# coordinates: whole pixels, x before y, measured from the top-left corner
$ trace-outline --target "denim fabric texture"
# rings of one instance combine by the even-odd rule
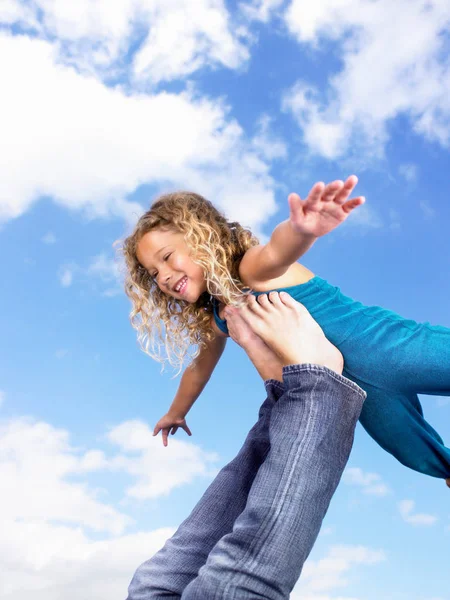
[[[316,539],[329,504],[347,462],[354,438],[354,430],[366,396],[365,392],[351,381],[324,367],[306,364],[283,367],[283,384],[274,380],[265,381],[267,398],[260,408],[258,421],[250,431],[237,457],[221,470],[191,513],[160,551],[138,568],[129,587],[128,600],[174,599],[193,600],[248,600],[257,598],[275,600],[287,599],[300,575],[304,563]]]

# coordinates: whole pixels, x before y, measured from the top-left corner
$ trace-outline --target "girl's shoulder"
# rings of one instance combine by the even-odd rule
[[[295,262],[282,274],[276,277],[262,281],[256,281],[249,276],[248,271],[239,269],[239,276],[244,285],[251,287],[254,291],[263,292],[284,287],[289,287],[305,283],[315,276],[313,272],[303,265],[297,262]]]

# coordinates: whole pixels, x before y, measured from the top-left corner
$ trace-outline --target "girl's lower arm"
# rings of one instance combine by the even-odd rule
[[[194,369],[187,368],[183,373],[179,387],[175,397],[168,411],[173,416],[184,418],[191,408],[203,390],[209,380],[209,376],[207,376],[203,373],[199,372]]]
[[[295,262],[304,254],[309,250],[317,238],[313,235],[300,234],[294,230],[289,218],[278,225],[274,230],[268,244],[270,253],[277,265],[280,266],[288,267]]]

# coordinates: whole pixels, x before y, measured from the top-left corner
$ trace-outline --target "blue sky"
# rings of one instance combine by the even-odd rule
[[[179,381],[140,351],[128,318],[130,305],[122,290],[120,264],[111,244],[124,237],[157,194],[174,189],[192,189],[208,197],[230,218],[250,227],[265,242],[277,224],[288,217],[287,195],[294,191],[304,197],[314,182],[359,175],[357,192],[367,199],[343,226],[318,241],[300,262],[356,300],[389,308],[409,318],[450,327],[449,184],[450,102],[449,7],[446,1],[318,0],[313,4],[298,0],[199,1],[185,9],[182,1],[138,0],[113,4],[106,1],[5,1],[0,8],[1,95],[0,100],[0,264],[2,275],[0,361],[0,473],[4,488],[0,500],[0,596],[12,600],[123,598],[135,568],[158,549],[190,512],[219,469],[237,454],[265,396],[263,384],[244,352],[230,340],[213,377],[187,417],[192,437],[179,430],[166,449],[150,432],[173,400]],[[450,538],[450,492],[443,482],[408,470],[379,448],[358,425],[351,457],[316,544],[291,597],[295,600],[449,600],[446,576]],[[450,398],[421,396],[426,417],[450,445]]]

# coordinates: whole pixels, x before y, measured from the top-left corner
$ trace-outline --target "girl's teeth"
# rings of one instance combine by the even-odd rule
[[[187,278],[183,278],[183,279],[180,285],[178,286],[177,287],[177,292],[180,292],[181,290],[185,285],[187,281]]]

